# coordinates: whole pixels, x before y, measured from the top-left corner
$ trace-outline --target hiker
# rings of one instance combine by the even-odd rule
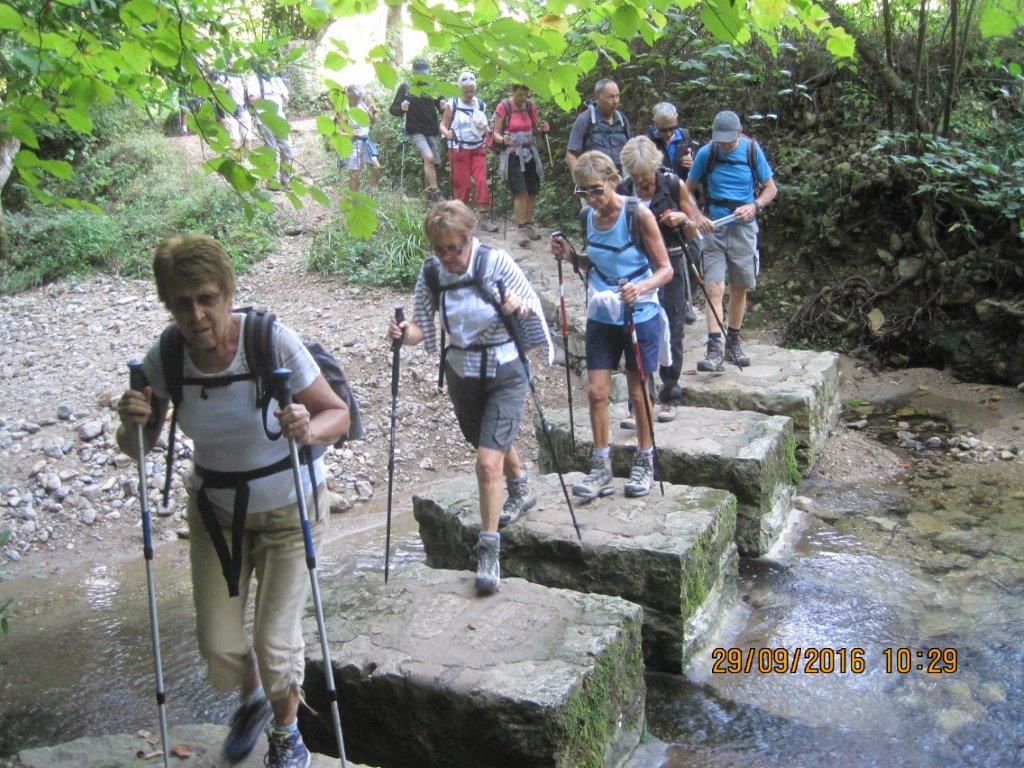
[[[439,131],[448,141],[448,152],[454,198],[470,205],[471,183],[474,189],[480,229],[492,233],[499,230],[491,215],[491,200],[487,177],[487,151],[484,140],[488,127],[485,102],[476,96],[477,89],[475,75],[470,72],[463,72],[457,80],[462,96],[452,98],[445,103]]]
[[[290,139],[290,127],[282,136],[278,136],[259,119],[260,102],[269,103],[279,117],[287,123],[286,109],[289,102],[289,90],[283,78],[279,74],[268,75],[261,71],[255,71],[246,80],[246,92],[251,106],[256,109],[253,116],[254,122],[264,143],[279,156],[279,177],[281,188],[289,190],[294,154]]]
[[[350,117],[349,121],[352,137],[352,151],[346,159],[339,158],[339,171],[344,166],[349,171],[349,188],[353,191],[359,191],[361,173],[364,167],[370,167],[370,184],[373,191],[378,190],[381,171],[378,148],[370,138],[370,126],[362,124]],[[345,89],[349,108],[363,110],[372,122],[376,117],[376,107],[366,99],[364,90],[361,86],[352,84]],[[340,121],[341,115],[336,116],[336,122]]]
[[[686,312],[688,307],[687,270],[684,254],[684,237],[695,237],[697,233],[695,222],[701,213],[677,174],[661,168],[662,154],[657,147],[648,137],[640,136],[629,140],[622,149],[621,158],[624,170],[629,174],[629,178],[619,183],[615,192],[625,196],[635,196],[654,214],[673,272],[672,279],[659,289],[659,300],[667,316],[670,334],[671,364],[659,366],[659,374],[662,384],[658,394],[660,404],[656,418],[660,422],[672,422],[676,416],[675,407],[681,403],[682,391],[678,384],[682,368]]]
[[[223,87],[227,92],[228,99],[219,98],[215,101],[219,120],[228,132],[233,148],[237,151],[251,151],[253,130],[252,117],[247,109],[246,88],[245,80],[240,75],[228,72],[214,72],[212,78],[213,82]]]
[[[494,140],[496,147],[502,147],[499,165],[499,175],[506,180],[513,198],[514,217],[518,230],[520,247],[528,247],[531,241],[539,240],[540,236],[533,227],[533,222],[536,199],[544,173],[541,155],[536,142],[538,134],[546,134],[549,130],[549,123],[540,120],[539,111],[535,103],[529,99],[530,89],[524,84],[518,83],[513,85],[511,98],[502,100],[496,108],[494,122]]]
[[[662,165],[676,174],[681,180],[685,182],[694,158],[692,137],[688,129],[679,125],[679,117],[675,106],[667,102],[660,102],[652,108],[652,125],[649,130],[648,136],[662,153]]]
[[[565,160],[571,173],[583,152],[597,150],[609,156],[616,168],[621,170],[620,153],[626,141],[634,135],[628,119],[618,108],[620,101],[619,87],[612,79],[601,79],[594,86],[594,101],[586,103],[586,107],[577,117],[570,132]]]
[[[646,207],[614,191],[621,178],[611,159],[600,151],[582,153],[572,172],[577,194],[588,206],[580,215],[586,224],[586,254],[577,266],[587,269],[587,321],[585,341],[589,407],[594,447],[590,473],[571,490],[585,500],[614,493],[609,440],[609,399],[612,373],[625,351],[626,373],[630,401],[637,420],[637,449],[629,478],[624,488],[626,496],[637,497],[648,494],[654,479],[652,426],[646,416],[644,388],[648,383],[641,380],[625,324],[623,302],[632,306],[644,371],[653,371],[660,359],[668,363],[667,320],[659,304],[658,290],[672,279],[672,271],[655,216]],[[550,247],[557,258],[570,255],[566,240],[553,236]]]
[[[399,87],[389,111],[393,116],[405,118],[404,130],[422,159],[424,175],[425,193],[428,204],[444,199],[444,195],[438,187],[437,168],[441,161],[438,140],[440,131],[438,116],[444,107],[443,99],[426,94],[411,95],[409,83],[403,82]],[[431,69],[426,59],[417,57],[412,63],[413,75],[428,75]],[[420,78],[413,83],[421,88],[428,85],[427,80]]]
[[[411,346],[424,342],[429,353],[437,354],[434,314],[439,314],[450,343],[444,358],[449,393],[463,437],[477,449],[476,472],[479,491],[481,527],[477,548],[476,591],[482,595],[493,595],[500,587],[500,528],[515,523],[537,503],[522,463],[513,443],[523,416],[528,381],[515,344],[498,314],[512,315],[521,326],[524,350],[546,345],[551,363],[551,344],[538,296],[507,252],[481,244],[474,234],[476,216],[462,201],[446,201],[433,205],[423,225],[434,256],[423,264],[415,287],[413,320],[389,321],[389,336]],[[502,280],[507,294],[501,304],[497,282]],[[502,476],[505,480],[506,496],[502,504]]]
[[[773,173],[758,143],[743,135],[739,116],[733,111],[721,111],[714,117],[711,141],[698,151],[686,182],[690,194],[703,187],[707,216],[701,215],[697,225],[702,233],[702,268],[709,300],[715,311],[707,313],[708,340],[705,358],[697,363],[697,371],[723,371],[725,360],[746,368],[751,359],[744,353],[740,344],[740,332],[745,311],[747,293],[755,288],[759,265],[756,216],[778,195]],[[725,347],[723,352],[722,329],[715,318],[716,313],[721,316],[727,271],[729,286],[729,298]],[[731,214],[736,214],[736,221],[716,229],[712,221]]]
[[[294,404],[267,414],[267,426],[257,403],[257,385],[242,344],[248,315],[232,311],[235,278],[231,260],[219,242],[202,234],[166,238],[157,248],[153,264],[158,296],[174,318],[183,345],[182,392],[175,418],[194,443],[193,470],[187,482],[187,513],[193,592],[199,650],[207,664],[210,683],[219,691],[240,690],[241,698],[224,745],[225,760],[241,761],[252,751],[262,730],[271,722],[267,763],[270,768],[292,768],[311,764],[296,721],[305,664],[302,626],[310,586],[287,440],[271,441],[264,429],[278,430],[301,445],[330,445],[349,428],[349,410],[326,382],[313,358],[294,331],[276,323],[273,344],[277,363],[290,369]],[[150,450],[160,437],[171,397],[160,341],[151,347],[142,366],[149,385],[142,391],[127,390],[117,405],[121,424],[115,436],[122,451],[136,457],[135,425],[144,424],[144,451]],[[307,471],[301,474],[314,537],[320,538],[328,510],[323,461],[317,458],[313,468],[318,483],[316,508]],[[239,560],[236,597],[229,594],[224,547],[234,539],[230,554]],[[245,633],[246,605],[254,573],[256,578],[255,619],[251,640]],[[234,538],[232,523],[243,527]]]

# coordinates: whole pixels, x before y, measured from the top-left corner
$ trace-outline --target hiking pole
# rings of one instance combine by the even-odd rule
[[[535,408],[541,420],[541,428],[546,437],[553,461],[578,539],[582,542],[581,534],[551,435],[536,388],[525,352],[521,337],[513,319],[503,313],[499,305],[498,312],[499,316],[513,342],[524,371],[532,397]],[[506,293],[503,279],[496,281],[501,303],[504,304]]]
[[[157,704],[158,708],[164,768],[168,768],[169,762],[168,729],[165,708],[166,695],[164,686],[159,636],[159,628],[154,577],[152,567],[153,554],[151,520],[148,503],[148,487],[145,457],[144,428],[142,424],[136,424],[135,435],[137,450],[136,458],[138,471],[139,493],[143,534],[148,606],[150,618],[152,651],[153,651]],[[130,372],[130,389],[141,392],[146,388],[147,382],[140,361],[134,360],[128,363]]]
[[[406,152],[406,142],[404,136],[400,142],[401,146],[400,175],[400,194],[404,197],[405,193],[404,180],[405,160]]]
[[[566,374],[567,397],[570,417],[570,429],[573,453],[575,454],[576,449],[573,405],[570,362],[568,346],[569,329],[564,290],[562,255],[556,255],[559,293],[559,316],[562,335]],[[556,231],[551,237],[561,236],[561,233]]]
[[[392,340],[391,414],[390,427],[390,441],[388,467],[388,484],[386,538],[384,576],[385,584],[388,584],[389,572],[389,560],[392,514],[392,506],[393,486],[396,419],[398,395],[400,352],[402,344],[402,338]],[[400,305],[396,305],[394,309],[394,317],[396,324],[400,325],[404,320],[404,308]]]
[[[683,255],[686,263],[692,272],[704,296],[706,305],[719,327],[720,331],[724,335],[726,349],[729,348],[730,341],[728,332],[712,302],[711,301],[704,281],[702,277],[690,257],[689,252],[686,246],[686,239],[681,227],[677,227],[672,230],[680,241],[683,251]],[[735,362],[738,371],[742,373],[742,366]],[[703,240],[703,239],[698,230],[698,239]]]
[[[306,508],[306,499],[301,478],[299,452],[294,438],[288,438],[292,472],[296,495],[296,499],[302,531],[307,567],[309,574],[314,607],[322,653],[322,660],[328,699],[330,703],[332,719],[342,768],[346,768],[347,764],[337,697],[325,626],[325,622],[316,571],[316,556],[311,527]],[[274,390],[280,407],[285,408],[292,403],[292,394],[290,384],[291,369],[286,368],[278,368],[273,371]]]
[[[544,135],[549,156],[549,162],[553,169],[554,165],[553,156],[551,148],[549,136],[548,132],[545,132]]]
[[[653,466],[658,478],[662,496],[665,496],[664,484],[660,467],[655,439],[653,413],[647,376],[644,370],[643,361],[636,331],[632,305],[623,302],[625,310],[625,318],[632,346],[638,373],[642,384],[643,403],[651,438]],[[619,281],[620,291],[628,281],[624,278]]]

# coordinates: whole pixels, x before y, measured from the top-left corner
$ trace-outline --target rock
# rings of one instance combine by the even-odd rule
[[[67,421],[73,418],[74,412],[71,406],[62,403],[57,410],[57,418],[64,421]]]
[[[10,549],[4,554],[13,562],[18,562],[21,560],[21,556],[16,549]]]
[[[99,420],[92,420],[86,422],[79,427],[78,435],[81,440],[88,442],[98,438],[104,431],[104,423]]]
[[[806,512],[812,511],[817,506],[813,499],[806,496],[795,496],[793,500],[794,506]]]
[[[81,522],[87,525],[93,525],[96,519],[97,515],[96,510],[90,507],[82,512],[81,518]]]
[[[62,484],[59,475],[55,472],[49,472],[43,478],[42,486],[48,491],[54,491],[61,487]]]
[[[332,514],[340,514],[350,511],[353,507],[352,502],[346,497],[336,494],[331,494],[330,505],[329,507]]]
[[[924,268],[924,260],[914,257],[905,257],[899,259],[897,265],[897,273],[900,279],[907,280],[911,280],[919,276]]]
[[[1015,457],[1014,453],[1009,450],[1002,450],[999,454],[1000,459],[1007,461],[1012,461]]]
[[[936,436],[932,436],[924,442],[924,447],[935,450],[940,449],[944,447],[944,443],[941,437]]]
[[[123,453],[119,453],[113,457],[114,466],[118,468],[124,468],[128,466],[132,463],[132,459],[127,455]]]
[[[101,496],[103,492],[100,486],[94,484],[87,486],[80,491],[80,495],[86,499],[92,502],[96,501]]]
[[[46,466],[47,462],[44,460],[39,460],[33,464],[28,476],[31,478],[37,476]]]
[[[371,482],[364,480],[357,480],[355,483],[355,490],[359,499],[364,501],[373,498],[373,488]]]
[[[420,469],[427,470],[434,470],[433,460],[428,456],[421,460],[418,465]]]
[[[963,727],[972,723],[975,719],[969,713],[957,708],[945,708],[938,710],[935,714],[935,719],[940,728],[949,733],[956,731]]]
[[[190,538],[190,532],[187,526],[183,526],[178,528],[175,532],[175,534],[178,539],[187,540]]]
[[[869,423],[867,419],[861,419],[855,421],[847,422],[846,425],[849,429],[858,430],[863,430],[867,429]]]

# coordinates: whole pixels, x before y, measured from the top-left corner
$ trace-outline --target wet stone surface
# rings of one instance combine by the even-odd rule
[[[548,586],[619,596],[644,606],[644,656],[648,665],[679,673],[695,650],[708,641],[724,609],[734,598],[738,562],[734,543],[735,499],[730,493],[714,489],[667,485],[664,498],[656,491],[644,499],[628,499],[617,495],[576,507],[583,540],[577,539],[556,475],[531,479],[531,489],[538,497],[538,504],[520,523],[502,529],[502,575],[519,577]],[[472,570],[475,566],[474,548],[480,529],[476,481],[471,475],[435,484],[414,497],[414,510],[430,567]],[[583,476],[575,472],[565,477],[568,485]]]

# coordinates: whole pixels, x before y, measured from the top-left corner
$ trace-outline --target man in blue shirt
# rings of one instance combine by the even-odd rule
[[[746,292],[755,288],[759,264],[756,215],[778,195],[773,173],[760,147],[750,138],[742,135],[739,116],[730,110],[717,113],[713,123],[711,142],[699,149],[685,184],[692,195],[700,185],[704,188],[705,212],[698,223],[702,238],[702,265],[710,303],[720,318],[727,272],[730,295],[724,353],[721,329],[712,312],[707,314],[708,338],[706,357],[697,363],[697,371],[722,371],[726,360],[743,367],[750,365],[750,358],[742,352],[739,335],[746,306]],[[735,213],[736,221],[716,228],[713,221]]]

